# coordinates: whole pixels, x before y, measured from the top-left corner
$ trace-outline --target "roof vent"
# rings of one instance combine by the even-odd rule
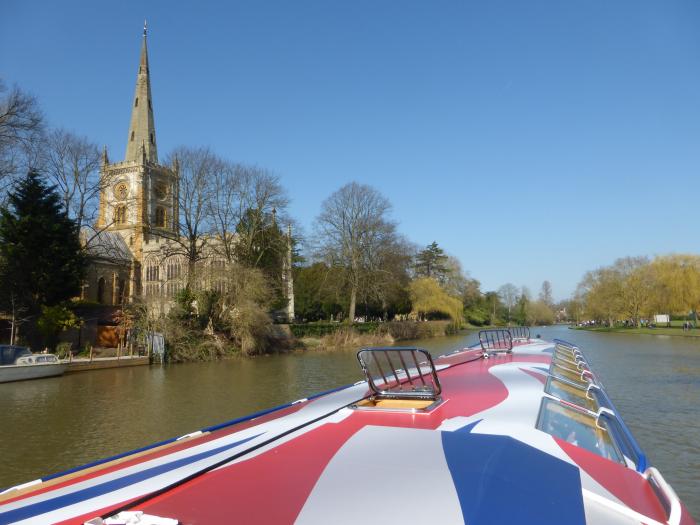
[[[393,348],[366,348],[357,353],[357,357],[365,374],[369,386],[375,395],[383,398],[404,399],[436,399],[441,392],[441,387],[431,355],[426,350],[409,347],[395,347]]]

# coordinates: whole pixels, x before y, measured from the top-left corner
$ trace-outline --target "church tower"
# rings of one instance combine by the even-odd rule
[[[159,243],[177,234],[178,214],[178,173],[177,162],[172,168],[160,165],[158,160],[147,46],[147,30],[145,22],[127,142],[125,159],[121,162],[110,163],[105,149],[103,154],[101,170],[102,189],[100,195],[100,210],[96,227],[101,230],[118,233],[123,239],[133,256],[132,282],[129,288],[131,296],[141,295],[141,267],[143,263],[144,249],[149,243]]]

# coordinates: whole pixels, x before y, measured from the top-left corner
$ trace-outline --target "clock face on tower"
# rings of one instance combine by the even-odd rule
[[[129,191],[128,184],[123,181],[117,183],[114,187],[113,192],[116,198],[123,200],[128,196]]]

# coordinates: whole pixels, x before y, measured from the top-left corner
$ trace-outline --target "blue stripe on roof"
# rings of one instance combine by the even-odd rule
[[[187,465],[234,448],[261,435],[257,435],[226,445],[177,460],[149,468],[83,489],[67,494],[8,511],[0,514],[0,523],[10,523],[27,519],[96,497],[109,493]]]
[[[42,477],[41,480],[43,482],[99,465],[134,454],[146,451],[178,440],[180,438],[172,438],[150,444],[140,448],[135,449],[75,467],[46,476]],[[200,429],[201,432],[211,432],[253,419],[293,406],[293,402],[284,404],[257,412],[218,424]],[[309,401],[323,396],[343,390],[354,385],[348,384],[308,396]]]
[[[442,432],[442,442],[447,462],[459,499],[465,523],[472,525],[493,525],[521,523],[544,525],[586,525],[580,477],[578,468],[510,437],[462,432]]]
[[[52,474],[41,478],[41,481],[44,482],[59,477],[82,470],[118,459],[134,454],[135,454],[173,442],[177,440],[177,438],[173,438],[158,442],[136,449],[132,450],[109,457],[78,466],[67,470]]]

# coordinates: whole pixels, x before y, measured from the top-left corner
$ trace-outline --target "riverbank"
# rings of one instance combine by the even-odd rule
[[[343,349],[351,347],[356,348],[371,346],[382,346],[391,345],[398,341],[405,340],[425,339],[444,336],[453,334],[457,331],[451,321],[426,321],[422,322],[410,321],[391,321],[393,322],[366,324],[358,324],[351,327],[346,325],[292,325],[291,332],[297,337],[294,350],[330,350]]]
[[[680,337],[700,337],[700,329],[684,330],[680,327],[675,327],[670,327],[645,328],[623,327],[570,327],[571,329],[576,330],[605,333],[619,333],[645,335],[662,335]]]
[[[110,357],[82,358],[75,358],[68,362],[66,373],[70,373],[104,369],[134,366],[142,366],[147,365],[151,362],[148,356],[123,356],[121,357]]]

